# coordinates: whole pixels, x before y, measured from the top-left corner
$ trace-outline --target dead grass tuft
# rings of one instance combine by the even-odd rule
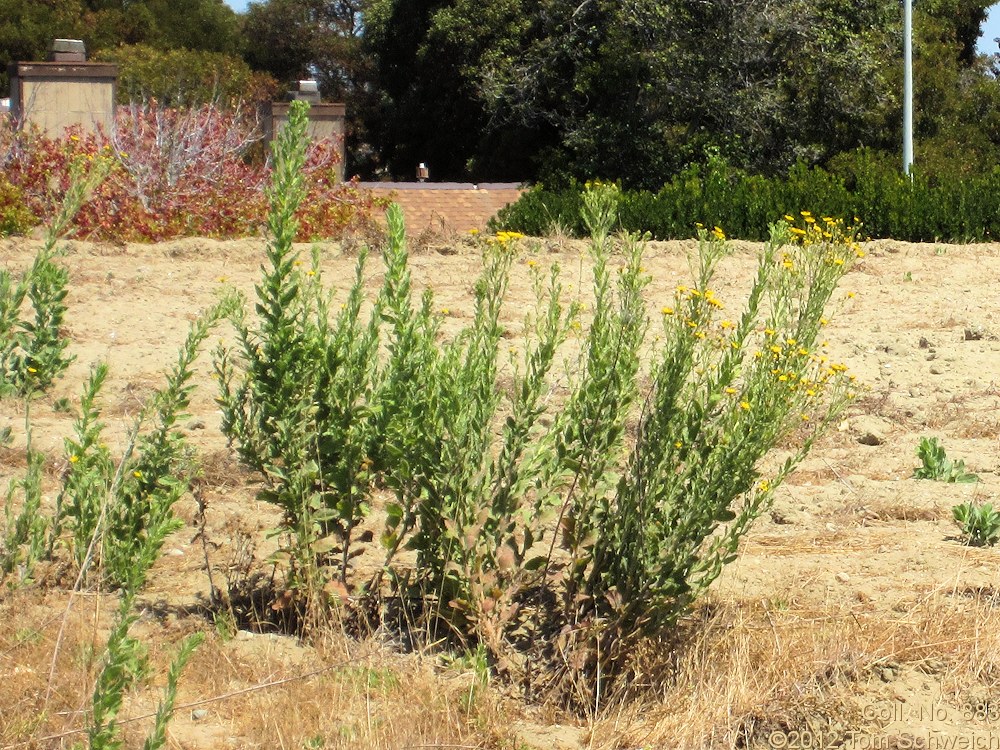
[[[801,609],[773,609],[759,604],[726,602],[701,607],[701,618],[685,625],[690,636],[676,654],[644,654],[650,672],[659,668],[672,673],[660,677],[664,687],[608,714],[594,730],[598,746],[696,748],[758,746],[773,731],[809,730],[829,736],[850,731],[873,731],[879,729],[866,723],[861,708],[883,698],[885,675],[917,671],[927,676],[955,706],[976,698],[985,682],[996,684],[1000,675],[1000,612],[992,595],[970,607],[968,598],[958,602],[948,589],[935,590],[895,612],[864,605],[834,613]]]

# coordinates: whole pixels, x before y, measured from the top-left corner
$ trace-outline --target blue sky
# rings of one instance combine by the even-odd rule
[[[983,28],[983,33],[979,40],[979,51],[983,53],[998,52],[997,46],[993,39],[1000,36],[1000,6],[995,5]],[[242,11],[246,9],[248,0],[225,0],[227,4],[235,10]]]
[[[998,51],[997,45],[993,40],[1000,36],[1000,6],[994,5],[991,9],[987,20],[983,26],[983,33],[979,40],[978,49],[980,53],[994,53]]]

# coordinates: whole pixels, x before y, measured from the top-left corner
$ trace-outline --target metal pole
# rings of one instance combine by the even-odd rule
[[[913,105],[912,98],[913,92],[912,69],[912,0],[904,0],[904,81],[903,124],[903,165],[905,174],[909,176],[913,160],[913,145],[912,141],[913,119]]]

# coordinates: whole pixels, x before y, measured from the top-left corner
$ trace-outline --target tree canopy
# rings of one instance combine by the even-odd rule
[[[389,171],[405,173],[419,156],[445,177],[498,171],[494,161],[502,134],[516,135],[517,153],[504,155],[526,175],[554,178],[599,176],[653,188],[711,148],[741,167],[765,173],[783,171],[796,162],[825,163],[837,155],[858,148],[891,149],[900,140],[902,17],[896,0],[789,0],[783,3],[683,0],[420,0],[371,0],[366,25],[366,48],[376,62],[381,142]],[[982,120],[966,111],[974,100],[995,112],[997,83],[974,51],[987,4],[970,0],[926,0],[917,3],[918,102],[926,104],[919,121],[924,130],[960,132]],[[997,138],[979,131],[979,147],[997,148]]]
[[[598,177],[654,189],[686,166],[713,154],[744,170],[777,175],[796,163],[833,165],[848,162],[858,149],[894,155],[901,139],[902,21],[898,0],[786,0],[780,3],[741,0],[258,0],[239,16],[217,0],[0,0],[0,61],[41,58],[53,36],[82,36],[94,55],[131,61],[154,79],[153,64],[141,65],[147,49],[239,56],[253,70],[271,75],[283,85],[301,77],[318,77],[324,98],[348,102],[349,171],[408,178],[420,161],[429,165],[433,179],[540,179],[550,182]],[[915,0],[916,163],[923,169],[978,171],[1000,162],[1000,91],[997,56],[976,55],[976,44],[989,3],[982,0]],[[188,58],[189,70],[204,70],[207,58]],[[247,75],[234,63],[209,68]]]

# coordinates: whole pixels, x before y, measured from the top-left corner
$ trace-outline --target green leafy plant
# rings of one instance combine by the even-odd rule
[[[293,577],[324,568],[335,556],[341,593],[349,583],[354,531],[365,525],[371,485],[379,481],[396,496],[385,508],[385,563],[367,588],[379,595],[384,578],[429,630],[483,646],[496,664],[538,690],[566,691],[582,681],[597,690],[626,673],[636,643],[669,630],[737,554],[739,541],[785,479],[852,396],[851,376],[826,357],[820,335],[832,293],[860,251],[844,223],[804,212],[773,227],[743,312],[729,319],[711,284],[727,247],[722,229],[701,230],[698,252],[690,257],[694,276],[657,315],[661,330],[649,364],[645,363],[650,328],[641,237],[612,237],[622,197],[616,186],[594,183],[582,194],[583,221],[591,235],[592,309],[565,300],[558,267],[545,273],[530,259],[537,302],[526,318],[524,344],[504,354],[501,310],[519,236],[503,232],[482,242],[483,269],[475,284],[471,323],[445,338],[431,292],[415,293],[410,279],[402,211],[390,206],[382,285],[365,324],[360,319],[363,257],[339,315],[328,325],[317,257],[308,271],[299,270],[291,249],[290,204],[272,205],[270,262],[258,287],[257,326],[236,315],[240,346],[217,356],[225,428],[244,461],[259,470],[269,485],[261,496],[285,510]],[[762,458],[793,433],[797,447],[774,472],[761,475]],[[287,140],[278,148],[276,172],[287,176],[279,195],[294,198],[296,183],[283,151],[295,136],[295,116]],[[553,375],[557,354],[570,337],[579,356]],[[566,395],[551,398],[557,377]]]
[[[407,270],[393,274],[404,282],[387,292],[383,313],[393,324],[388,334],[390,354],[377,405],[390,417],[380,430],[385,448],[381,466],[386,482],[398,499],[387,507],[386,566],[390,568],[401,545],[417,553],[415,571],[393,568],[394,581],[404,595],[421,597],[435,615],[449,622],[458,634],[504,613],[513,614],[510,599],[543,564],[535,545],[543,538],[550,492],[536,491],[554,478],[552,441],[540,441],[549,376],[557,350],[575,321],[577,308],[565,305],[557,266],[548,276],[533,269],[536,305],[526,318],[524,353],[511,352],[508,362],[513,374],[510,390],[500,388],[498,377],[501,364],[499,347],[504,331],[499,319],[517,235],[502,233],[483,248],[483,270],[475,285],[473,322],[450,341],[439,344],[432,300],[426,292],[418,308],[412,303]],[[398,209],[390,209],[387,263],[391,269],[405,269],[406,255],[402,217]]]
[[[168,374],[166,385],[150,398],[133,424],[123,456],[114,458],[105,444],[97,401],[108,371],[105,364],[97,365],[84,385],[80,411],[74,423],[75,436],[65,440],[65,457],[68,467],[63,473],[54,509],[46,515],[42,509],[40,480],[44,457],[31,447],[30,411],[26,412],[28,442],[26,452],[28,469],[22,478],[10,482],[5,503],[6,530],[0,541],[0,581],[18,570],[21,581],[29,580],[32,567],[42,558],[56,558],[65,550],[76,569],[81,583],[87,583],[91,570],[99,570],[98,581],[121,588],[127,584],[144,555],[157,553],[166,537],[181,524],[173,514],[173,506],[188,488],[192,474],[191,458],[182,433],[175,428],[191,398],[194,361],[206,336],[219,318],[229,313],[233,301],[224,301],[194,322],[175,365]]]
[[[953,516],[967,540],[968,544],[978,546],[993,546],[1000,538],[1000,512],[996,511],[991,503],[976,504],[968,502],[953,507]]]
[[[66,369],[73,359],[64,353],[68,343],[61,331],[65,317],[68,271],[54,261],[59,255],[55,244],[70,228],[71,223],[87,198],[106,176],[108,168],[107,160],[96,160],[86,169],[82,160],[73,163],[71,180],[58,213],[46,229],[44,245],[35,258],[32,266],[15,281],[11,273],[0,268],[0,395],[15,393],[24,396],[43,391]],[[26,300],[33,314],[33,319],[22,318],[22,310]]]
[[[182,436],[176,426],[191,398],[193,365],[201,345],[214,323],[228,312],[232,302],[226,301],[196,320],[163,387],[145,405],[130,434],[124,455],[115,461],[101,440],[102,428],[96,403],[107,373],[106,364],[95,367],[85,385],[74,438],[65,440],[67,468],[52,516],[44,514],[41,503],[42,454],[31,448],[30,411],[26,412],[28,438],[26,475],[10,484],[5,501],[5,528],[0,540],[0,582],[7,581],[15,572],[20,583],[29,581],[33,565],[45,556],[55,557],[64,546],[78,569],[77,585],[86,584],[91,568],[100,570],[99,581],[119,588],[120,600],[94,689],[88,720],[88,748],[106,750],[122,747],[117,719],[127,689],[148,672],[148,660],[142,643],[128,634],[138,617],[134,604],[167,536],[181,525],[173,513],[173,505],[190,486],[190,458]],[[203,638],[200,633],[185,639],[168,671],[167,682],[152,729],[143,746],[145,750],[154,750],[165,746],[167,725],[173,715],[180,673]],[[152,430],[143,430],[147,421],[153,422]],[[21,511],[12,512],[17,499]]]
[[[925,242],[989,240],[1000,235],[998,192],[1000,188],[1000,171],[994,170],[972,175],[948,174],[930,175],[917,170],[910,178],[902,174],[896,164],[864,150],[839,158],[840,168],[831,165],[829,169],[798,163],[782,175],[764,176],[738,170],[716,155],[710,156],[704,165],[694,164],[680,171],[657,190],[623,190],[619,206],[622,228],[637,233],[649,232],[655,239],[689,238],[696,222],[722,225],[735,238],[765,241],[769,238],[769,225],[784,214],[804,208],[818,216],[865,217],[865,232],[873,237]],[[572,182],[557,189],[540,185],[523,193],[518,201],[502,209],[490,223],[493,230],[515,230],[540,237],[554,221],[581,238],[588,234],[579,214],[585,186]]]
[[[974,483],[979,481],[978,475],[965,471],[965,465],[963,460],[952,460],[948,458],[944,447],[935,437],[921,439],[916,451],[917,456],[922,464],[914,470],[914,478],[927,479],[952,483]]]
[[[360,253],[354,285],[331,323],[330,298],[323,288],[317,253],[308,269],[302,269],[292,245],[299,225],[295,214],[306,192],[301,170],[306,156],[307,105],[296,102],[274,149],[274,177],[268,196],[270,202],[268,264],[257,290],[257,325],[247,320],[243,306],[232,316],[240,344],[235,350],[219,348],[216,358],[224,432],[236,445],[242,459],[264,476],[267,486],[260,497],[283,508],[290,543],[282,551],[289,561],[293,584],[315,592],[329,581],[331,569],[344,586],[354,552],[355,530],[367,514],[373,440],[374,413],[369,402],[376,370],[378,305],[369,325],[362,325],[363,275],[368,252]]]
[[[41,508],[42,498],[41,479],[45,461],[42,454],[31,449],[30,438],[27,453],[27,467],[23,476],[10,482],[4,500],[5,529],[0,540],[0,583],[16,572],[18,582],[23,583],[30,580],[34,566],[45,553],[45,539],[49,521],[43,514]],[[14,507],[20,508],[15,512]]]

